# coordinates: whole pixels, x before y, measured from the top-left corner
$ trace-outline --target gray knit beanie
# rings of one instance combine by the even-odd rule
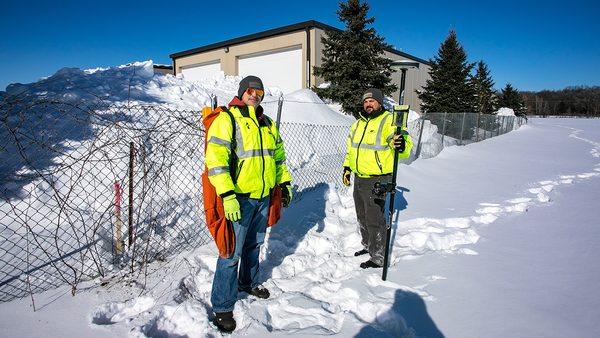
[[[263,84],[261,79],[255,76],[247,76],[241,80],[239,85],[238,94],[238,98],[242,98],[244,92],[249,88],[260,89],[264,91],[264,89]]]
[[[374,99],[380,103],[383,107],[383,100],[384,102],[383,94],[381,90],[376,88],[370,88],[363,94],[362,99],[363,103],[365,99],[370,98]]]

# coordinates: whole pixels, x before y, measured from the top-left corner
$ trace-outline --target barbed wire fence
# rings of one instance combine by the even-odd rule
[[[204,133],[199,111],[184,110],[158,105],[112,105],[96,101],[73,103],[63,100],[20,100],[13,98],[0,103],[0,251],[0,302],[8,301],[63,285],[69,285],[74,293],[81,281],[118,274],[142,275],[149,262],[168,259],[171,255],[209,243],[211,238],[206,228],[203,214],[201,176],[204,166]],[[319,185],[326,183],[342,189],[340,175],[345,153],[349,124],[327,125],[282,122],[280,128],[285,144],[287,163],[294,179],[295,200],[299,200]],[[421,153],[430,156],[442,149],[433,149],[440,136],[443,144],[466,144],[507,132],[520,124],[519,120],[465,113],[461,114],[429,114],[408,124],[415,143],[420,140],[412,157],[413,161]],[[265,102],[265,110],[272,115],[279,102]],[[291,101],[309,106],[320,103]]]

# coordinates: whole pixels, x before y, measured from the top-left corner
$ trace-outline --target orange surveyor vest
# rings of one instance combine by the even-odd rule
[[[235,250],[235,235],[232,222],[226,219],[222,199],[216,192],[215,188],[210,182],[208,178],[208,169],[205,164],[205,169],[202,175],[202,183],[204,207],[206,222],[209,231],[215,242],[219,252],[219,256],[225,258],[229,258]],[[281,216],[282,202],[282,190],[278,185],[273,188],[270,198],[268,222],[268,227],[277,223]],[[226,109],[222,107],[218,107],[213,111],[209,106],[202,109],[203,124],[206,132],[210,128],[211,124],[218,115]],[[207,145],[207,140],[205,137],[205,152]],[[235,123],[233,117],[231,123]],[[232,153],[236,152],[232,148]],[[235,131],[235,124],[233,128]]]

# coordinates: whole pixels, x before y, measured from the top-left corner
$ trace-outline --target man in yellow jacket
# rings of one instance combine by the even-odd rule
[[[351,127],[347,142],[347,151],[344,164],[343,182],[346,186],[350,185],[351,174],[354,173],[354,190],[353,194],[363,248],[353,255],[357,256],[369,254],[370,258],[359,266],[364,269],[382,267],[385,248],[386,221],[384,215],[385,195],[376,195],[373,190],[377,182],[384,183],[390,183],[392,176],[395,150],[399,152],[399,158],[408,158],[412,147],[412,141],[406,130],[406,122],[404,122],[401,135],[394,135],[396,130],[393,114],[383,108],[383,94],[381,90],[372,87],[363,94],[363,110]]]
[[[214,323],[221,331],[232,332],[236,325],[232,314],[239,290],[262,299],[270,297],[269,291],[258,283],[259,260],[260,245],[264,242],[268,220],[269,198],[272,189],[278,184],[282,187],[284,207],[288,205],[292,197],[291,176],[286,166],[283,142],[274,121],[266,116],[260,103],[264,95],[264,87],[260,78],[253,76],[247,76],[240,82],[238,94],[229,104],[229,111],[233,116],[235,124],[227,113],[223,112],[215,119],[207,132],[207,145],[205,158],[209,180],[223,200],[226,218],[232,222],[235,235],[235,249],[230,258],[218,258],[212,287],[211,302],[215,314]],[[235,151],[230,151],[235,143]]]

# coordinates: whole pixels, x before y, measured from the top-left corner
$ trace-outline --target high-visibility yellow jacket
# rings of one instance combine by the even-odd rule
[[[237,158],[235,172],[231,173],[230,164],[234,157],[231,153],[231,147],[233,132],[231,119],[226,112],[222,112],[213,122],[206,134],[208,140],[205,157],[209,180],[216,189],[217,194],[224,196],[234,192],[240,194],[249,194],[250,198],[258,199],[268,196],[271,190],[275,185],[291,181],[291,176],[286,166],[283,142],[276,126],[272,119],[262,113],[262,107],[255,108],[247,105],[235,97],[229,109],[235,119],[235,129],[236,145],[235,154]]]
[[[367,115],[363,113],[360,116],[352,125],[347,140],[347,151],[343,167],[347,167],[359,177],[365,178],[380,175],[390,174],[393,170],[394,153],[394,149],[392,145],[392,139],[396,130],[393,119],[393,114],[387,111],[382,110]],[[412,141],[406,130],[406,122],[407,116],[404,116],[402,129],[406,143],[405,150],[399,154],[399,158],[409,158],[412,147]]]

